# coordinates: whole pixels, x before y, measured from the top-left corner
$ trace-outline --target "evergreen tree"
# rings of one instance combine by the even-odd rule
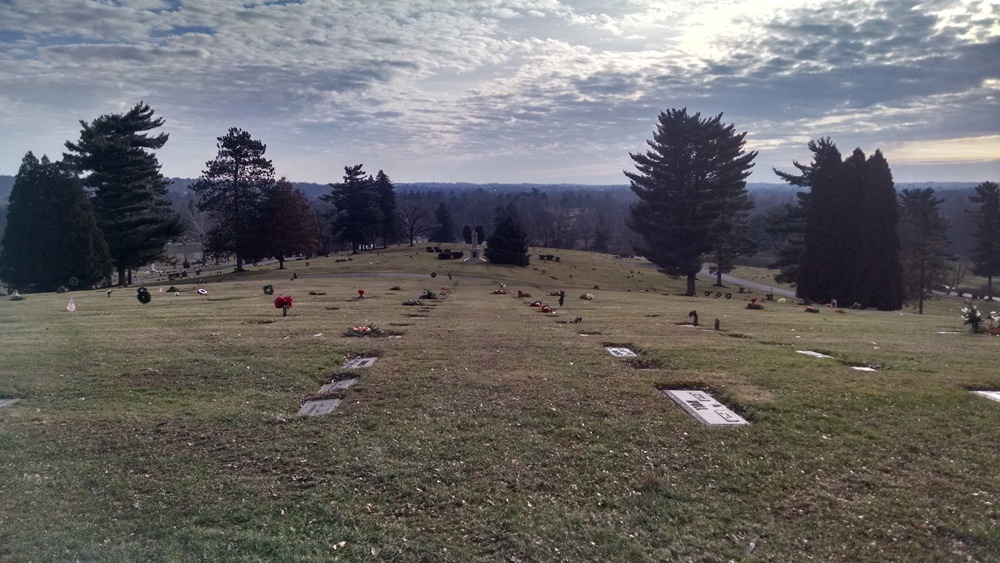
[[[83,121],[80,140],[76,143],[66,141],[65,146],[70,152],[64,155],[66,161],[72,164],[79,173],[90,172],[83,180],[85,186],[93,191],[93,202],[99,224],[107,241],[118,275],[118,285],[130,284],[130,271],[163,257],[166,244],[183,233],[183,225],[179,214],[172,211],[166,198],[168,181],[160,174],[160,164],[152,151],[162,148],[168,140],[168,133],[147,134],[163,125],[163,118],[153,118],[154,111],[143,101],[124,114],[112,114],[100,116],[89,124]]]
[[[381,213],[381,221],[380,234],[382,238],[383,248],[386,248],[390,242],[396,242],[399,230],[398,226],[399,222],[396,211],[397,201],[393,183],[383,171],[379,170],[374,179],[374,188],[378,198],[378,206]]]
[[[992,300],[994,296],[992,282],[994,276],[1000,276],[1000,186],[996,183],[987,181],[976,186],[974,195],[970,197],[970,201],[980,205],[974,212],[974,245],[970,251],[970,256],[973,274],[987,277],[987,299]]]
[[[808,199],[808,192],[796,192],[796,204],[785,204],[768,211],[765,218],[765,231],[772,236],[780,237],[783,241],[777,252],[777,260],[768,267],[780,270],[774,279],[779,283],[796,283],[804,247],[805,215]]]
[[[749,224],[749,213],[754,207],[752,199],[745,192],[732,198],[727,202],[713,228],[711,233],[712,247],[711,256],[715,262],[709,271],[717,276],[716,286],[722,286],[722,275],[731,272],[735,266],[735,259],[741,256],[751,256],[757,253],[759,244],[748,236]]]
[[[944,200],[935,198],[934,190],[930,188],[924,189],[905,189],[899,195],[900,210],[899,237],[901,244],[901,262],[903,269],[903,282],[906,299],[910,302],[916,301],[919,315],[923,313],[924,301],[932,295],[932,289],[937,285],[946,283],[951,273],[951,263],[948,251],[949,241],[947,236],[948,222],[941,214],[938,207]]]
[[[279,269],[284,269],[285,258],[290,255],[315,252],[321,245],[319,231],[313,211],[305,194],[298,190],[285,178],[281,178],[268,193],[264,205],[263,224],[266,255],[274,256],[279,262]]]
[[[487,247],[484,252],[486,259],[495,264],[507,264],[521,266],[529,265],[528,247],[528,237],[515,204],[511,203],[505,206],[499,206],[495,209],[492,235],[487,238]]]
[[[779,262],[784,265],[783,275],[794,271],[798,297],[824,303],[834,299],[844,303],[855,303],[884,310],[895,310],[901,308],[903,298],[902,273],[899,258],[898,219],[894,186],[888,165],[879,151],[867,159],[858,149],[845,161],[834,143],[827,138],[808,143],[815,159],[811,165],[793,164],[802,174],[795,175],[775,170],[778,175],[793,185],[811,188],[807,195],[799,196],[799,209],[787,208],[772,216],[772,233],[784,228],[794,236],[801,232],[801,247],[795,242],[783,249]]]
[[[456,226],[449,207],[442,201],[437,207],[434,214],[437,222],[437,226],[431,236],[431,240],[438,242],[455,242],[455,236]]]
[[[261,258],[265,253],[262,229],[265,198],[274,185],[274,171],[271,161],[265,158],[266,145],[251,137],[250,133],[234,127],[225,136],[217,138],[217,155],[215,159],[207,162],[201,177],[189,188],[201,197],[197,208],[201,211],[207,211],[217,224],[208,232],[207,250],[217,255],[233,254],[236,258],[236,271],[243,271],[244,260]]]
[[[84,287],[94,284],[111,273],[112,263],[107,244],[98,226],[93,207],[74,169],[64,163],[52,163],[44,156],[40,161],[29,151],[23,159],[10,196],[8,221],[3,234],[0,256],[0,277],[9,288],[25,291],[55,291],[59,286]]]
[[[365,175],[362,164],[346,167],[343,182],[336,184],[329,184],[332,189],[331,193],[323,196],[321,200],[333,203],[339,214],[333,220],[331,229],[335,237],[351,243],[353,253],[358,253],[363,246],[372,242],[383,223],[384,216],[379,206],[380,200],[379,194],[376,190],[375,180],[369,175]]]
[[[695,281],[707,254],[713,250],[720,231],[720,222],[728,209],[739,207],[737,201],[746,195],[746,181],[757,153],[743,151],[745,133],[736,133],[732,125],[726,125],[721,122],[722,113],[713,118],[702,119],[699,113],[688,115],[686,109],[669,109],[660,113],[653,139],[646,142],[652,150],[630,154],[638,172],[624,172],[630,181],[630,187],[640,200],[631,206],[626,224],[643,238],[643,243],[635,245],[635,250],[670,275],[687,276],[687,295],[695,296]]]

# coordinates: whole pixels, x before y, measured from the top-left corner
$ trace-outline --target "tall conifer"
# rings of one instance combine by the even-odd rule
[[[974,245],[970,253],[973,274],[987,277],[987,298],[993,300],[993,277],[1000,276],[1000,186],[993,182],[984,182],[975,187],[976,193],[970,197],[970,201],[980,205],[974,212],[975,218]]]
[[[108,247],[98,225],[93,208],[79,179],[72,168],[62,163],[52,163],[44,155],[40,161],[29,151],[23,159],[10,196],[8,220],[3,235],[0,257],[0,277],[9,288],[25,291],[52,291],[62,286],[70,288],[90,286],[111,273],[112,265]]]

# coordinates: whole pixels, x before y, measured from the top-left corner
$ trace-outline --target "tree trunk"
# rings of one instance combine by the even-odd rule
[[[284,269],[285,269],[284,264],[285,259],[284,258],[283,254],[280,254],[276,256],[276,257],[279,263],[279,270]]]
[[[684,294],[687,296],[696,296],[696,273],[689,273],[687,277],[687,292]]]
[[[723,286],[722,282],[722,278],[723,272],[722,274],[721,268],[717,268],[717,280],[715,285],[718,287],[722,287]]]
[[[121,266],[117,268],[118,280],[118,286],[123,287],[127,287],[127,284],[125,268]]]
[[[987,278],[987,300],[992,301],[993,299],[992,276],[993,275],[988,275]]]
[[[238,253],[236,256],[236,266],[235,271],[238,272],[242,272],[244,271],[243,264],[243,258]]]

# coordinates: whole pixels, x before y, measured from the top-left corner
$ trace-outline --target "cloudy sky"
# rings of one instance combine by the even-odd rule
[[[171,140],[157,153],[167,176],[196,177],[216,152],[216,139],[235,125],[266,143],[278,173],[296,181],[339,181],[345,165],[361,163],[371,172],[382,169],[395,181],[625,184],[623,170],[632,168],[628,153],[645,150],[660,110],[683,107],[710,117],[722,112],[724,121],[747,133],[747,149],[760,152],[751,182],[779,182],[771,167],[790,171],[793,160],[809,162],[808,140],[830,136],[843,151],[883,149],[898,182],[1000,180],[1000,0],[226,0],[0,0],[0,174],[14,174],[25,151],[59,157],[64,140],[79,138],[79,121],[124,111],[143,99],[164,119]]]

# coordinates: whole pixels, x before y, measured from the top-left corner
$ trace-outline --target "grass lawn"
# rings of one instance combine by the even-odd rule
[[[529,268],[460,265],[412,247],[299,262],[177,283],[177,295],[150,284],[152,303],[140,305],[133,289],[29,295],[20,303],[0,298],[0,397],[23,400],[0,410],[0,560],[472,561],[591,560],[709,561],[1000,561],[1000,405],[967,390],[1000,388],[1000,338],[969,334],[958,316],[961,301],[946,297],[929,302],[925,313],[821,310],[813,315],[791,301],[746,310],[751,293],[726,298],[681,297],[682,285],[637,261],[581,252],[546,250],[561,261],[533,261]],[[660,388],[705,388],[752,423],[742,427],[703,427],[663,395]],[[303,418],[296,413],[325,383],[352,376],[360,378],[330,415]],[[402,338],[347,337],[346,330],[369,323]],[[295,300],[286,318],[261,289],[265,283]],[[631,365],[602,349],[610,344],[628,346],[640,354]],[[346,357],[378,356],[372,368],[342,370]],[[401,305],[427,290],[440,294],[416,307]],[[536,298],[555,307],[549,315],[527,305]],[[567,290],[563,308],[548,291]],[[826,353],[827,359],[804,356],[799,349]],[[685,324],[697,309],[701,327]],[[851,366],[877,366],[876,372],[856,371]],[[508,294],[490,294],[502,282]],[[78,310],[65,311],[71,296]]]

